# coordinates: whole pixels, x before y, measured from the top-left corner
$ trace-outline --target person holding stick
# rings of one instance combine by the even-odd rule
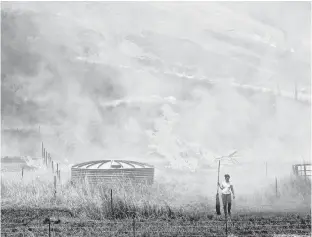
[[[225,181],[220,185],[219,181],[218,184],[219,188],[220,187],[222,194],[222,199],[224,211],[225,216],[227,217],[227,212],[231,217],[231,192],[233,195],[233,199],[235,199],[234,189],[233,186],[230,181],[230,176],[229,174],[225,174]]]

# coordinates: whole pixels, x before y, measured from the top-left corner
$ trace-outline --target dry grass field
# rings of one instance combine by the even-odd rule
[[[135,236],[226,236],[226,225],[224,217],[215,215],[214,200],[203,196],[188,196],[187,202],[181,203],[181,196],[190,195],[185,187],[178,187],[169,183],[155,183],[151,186],[141,185],[131,185],[120,182],[110,186],[92,186],[85,183],[75,184],[70,183],[58,184],[55,195],[53,182],[38,180],[27,181],[29,182],[6,180],[2,178],[1,188],[2,206],[1,214],[2,234],[9,236],[48,236],[49,230],[49,217],[51,221],[50,232],[55,236],[132,236],[135,228]],[[266,206],[255,205],[249,200],[250,196],[236,200],[240,205],[234,206],[232,218],[228,222],[228,235],[241,236],[273,236],[277,234],[308,235],[311,231],[310,201],[311,185],[310,181],[306,182],[292,178],[285,181],[280,191],[281,197],[274,197],[274,193],[263,192],[262,197],[267,202]],[[288,203],[283,209],[284,195],[294,196],[295,192],[306,198],[291,208]]]

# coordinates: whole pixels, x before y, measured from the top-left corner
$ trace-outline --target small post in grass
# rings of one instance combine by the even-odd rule
[[[110,192],[111,202],[111,206],[112,218],[114,216],[113,203],[113,192],[111,188]]]
[[[228,226],[227,219],[227,215],[225,216],[226,228],[226,237],[228,237]]]
[[[42,154],[40,155],[42,155],[42,159],[44,159],[44,148],[43,141],[41,145],[42,150]]]
[[[135,216],[133,214],[133,237],[135,237]]]
[[[46,149],[45,152],[45,158],[46,165],[47,167],[47,162],[48,156],[47,155],[48,153]]]
[[[51,237],[51,221],[49,217],[49,223],[48,221],[49,227],[49,237]]]
[[[45,165],[45,148],[43,148],[43,161]]]
[[[54,198],[56,198],[56,176],[54,174]]]
[[[24,171],[24,167],[22,167],[22,179],[23,177]]]

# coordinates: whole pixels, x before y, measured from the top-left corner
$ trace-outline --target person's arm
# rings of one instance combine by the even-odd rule
[[[233,185],[230,186],[233,196],[233,199],[235,199],[235,195]]]
[[[224,188],[222,184],[220,186],[220,183],[218,183],[218,187],[219,186],[222,191]]]

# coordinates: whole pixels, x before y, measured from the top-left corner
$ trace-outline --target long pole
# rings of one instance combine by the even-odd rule
[[[220,206],[219,191],[219,181],[220,165],[220,161],[219,159],[218,168],[218,180],[217,187],[216,202],[216,213],[217,215],[221,215]]]
[[[219,185],[218,187],[219,183],[219,179],[220,167],[220,161],[219,159],[218,166],[218,177],[217,190],[217,194],[219,190]]]

